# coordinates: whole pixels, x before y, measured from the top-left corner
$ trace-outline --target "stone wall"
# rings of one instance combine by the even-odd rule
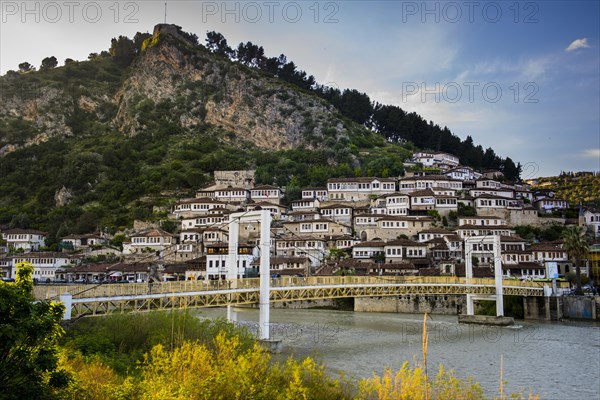
[[[537,210],[529,209],[514,209],[492,208],[477,208],[477,214],[481,216],[492,216],[502,218],[506,221],[506,225],[510,226],[529,225],[536,227],[547,227],[554,224],[563,225],[565,224],[565,218],[554,218],[546,217],[542,218],[538,217],[538,213]]]
[[[547,301],[548,297],[523,297],[523,305],[524,319],[543,320],[549,319],[549,315]]]
[[[317,299],[315,300],[300,300],[283,302],[279,301],[271,303],[271,307],[275,309],[299,309],[322,308],[335,308],[339,305],[336,303],[336,299]]]
[[[466,309],[465,300],[466,296],[448,295],[407,295],[403,296],[367,297],[359,297],[355,298],[354,309],[355,312],[380,312],[403,313],[429,313],[436,314],[455,315],[460,313]]]
[[[581,296],[567,296],[563,298],[563,313],[565,318],[578,319],[597,319],[597,305],[598,303],[595,297]]]

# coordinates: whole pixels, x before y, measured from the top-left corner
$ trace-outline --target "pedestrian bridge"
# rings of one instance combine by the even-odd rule
[[[260,294],[260,280],[258,278],[218,281],[185,281],[175,282],[85,285],[35,286],[34,293],[37,299],[57,299],[66,292],[72,296],[71,309],[71,318],[86,315],[97,315],[115,312],[135,312],[153,310],[162,310],[259,304]],[[492,295],[496,292],[494,279],[485,279],[449,277],[398,277],[328,276],[326,277],[285,277],[271,279],[269,295],[270,302],[325,299],[353,297],[369,297],[415,295]],[[503,295],[529,296],[544,296],[544,283],[513,280],[503,280]]]

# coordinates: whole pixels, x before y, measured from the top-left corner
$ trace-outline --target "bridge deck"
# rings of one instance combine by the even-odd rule
[[[142,311],[156,309],[211,307],[231,305],[256,304],[259,302],[259,279],[242,279],[229,281],[189,281],[148,284],[125,284],[38,286],[34,288],[36,299],[57,299],[60,294],[67,292],[73,295],[72,316],[76,317],[83,314],[103,314],[118,311]],[[471,279],[451,277],[359,277],[353,276],[335,277],[285,277],[271,279],[270,301],[311,300],[329,298],[394,296],[407,295],[464,295],[468,294],[485,295],[495,294],[494,279]],[[526,282],[515,280],[504,280],[504,295],[533,296],[543,296],[543,282]]]

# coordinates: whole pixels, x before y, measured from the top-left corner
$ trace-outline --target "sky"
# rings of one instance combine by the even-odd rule
[[[0,75],[26,61],[37,67],[45,57],[56,56],[61,66],[66,58],[85,60],[90,53],[109,49],[111,39],[120,35],[133,37],[136,32],[151,32],[157,23],[167,21],[197,35],[203,43],[207,31],[222,32],[232,48],[243,41],[263,46],[268,57],[284,54],[300,68],[315,76],[318,82],[343,89],[348,88],[367,93],[373,101],[398,106],[450,130],[462,139],[470,135],[476,144],[493,148],[499,156],[511,158],[523,166],[522,178],[557,175],[562,171],[600,171],[600,2],[594,1],[226,1],[167,1],[119,1],[56,1],[26,2],[1,0],[0,5]]]

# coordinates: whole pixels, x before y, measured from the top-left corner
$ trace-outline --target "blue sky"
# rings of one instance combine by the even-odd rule
[[[373,1],[265,1],[252,2],[220,1],[168,1],[167,22],[181,25],[184,30],[195,33],[203,40],[207,31],[215,30],[224,34],[233,48],[242,40],[262,45],[269,56],[283,53],[322,83],[362,91],[380,103],[397,105],[449,129],[463,139],[468,135],[485,148],[491,147],[502,157],[508,156],[524,165],[523,177],[556,175],[563,170],[600,170],[600,1],[471,2]],[[147,32],[164,19],[164,1],[122,2],[109,1],[57,2],[21,2],[1,1],[0,74],[26,60],[37,67],[44,57],[55,55],[61,64],[66,57],[82,60],[91,52],[108,49],[111,38],[120,35],[132,36],[138,31]]]

